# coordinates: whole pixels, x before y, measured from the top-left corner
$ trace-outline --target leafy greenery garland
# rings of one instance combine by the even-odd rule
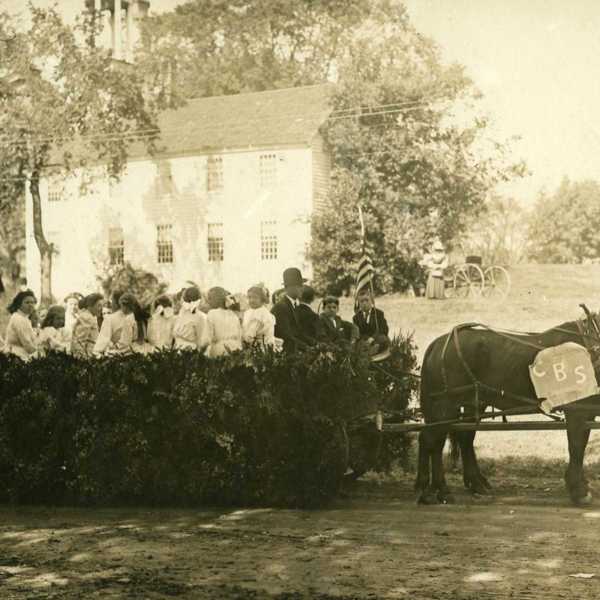
[[[346,428],[341,426],[382,406],[404,409],[416,383],[410,379],[386,379],[372,370],[366,354],[358,348],[321,346],[291,355],[251,348],[211,361],[198,352],[168,352],[84,360],[56,353],[26,364],[11,356],[0,355],[0,501],[95,505],[117,504],[180,505],[215,504],[305,507],[321,505],[336,494],[348,463]],[[387,368],[399,373],[414,369],[415,359],[412,337],[395,339]]]

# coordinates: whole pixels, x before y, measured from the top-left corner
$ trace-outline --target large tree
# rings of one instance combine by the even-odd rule
[[[594,260],[600,260],[600,183],[593,181],[572,182],[565,178],[553,194],[540,193],[533,212],[529,232],[529,255],[532,260],[543,263],[579,263]]]
[[[106,176],[118,177],[126,163],[130,144],[143,141],[150,151],[157,133],[156,115],[160,105],[150,100],[144,92],[143,81],[137,71],[128,65],[114,62],[109,51],[95,44],[102,21],[97,14],[85,13],[73,27],[67,25],[54,9],[45,10],[34,8],[30,3],[31,20],[26,29],[11,28],[10,17],[0,15],[0,37],[8,37],[11,41],[2,48],[2,64],[12,81],[0,98],[2,104],[0,150],[3,181],[26,182],[31,196],[33,211],[33,233],[41,258],[41,293],[43,302],[51,301],[52,246],[44,235],[39,181],[46,177],[69,178],[90,165],[103,165]],[[3,194],[4,202],[14,200],[15,195]]]
[[[427,246],[437,237],[450,246],[464,233],[470,218],[483,212],[486,198],[497,182],[521,174],[524,165],[511,163],[505,145],[485,142],[487,121],[477,110],[478,91],[459,65],[442,65],[437,47],[412,27],[403,9],[395,3],[382,3],[385,9],[374,12],[338,63],[338,83],[334,100],[335,111],[323,130],[334,158],[331,202],[314,218],[312,253],[317,281],[324,286],[350,288],[355,274],[355,264],[362,251],[356,208],[361,204],[365,217],[367,247],[371,252],[378,274],[377,285],[382,292],[403,289],[417,278],[418,262]]]

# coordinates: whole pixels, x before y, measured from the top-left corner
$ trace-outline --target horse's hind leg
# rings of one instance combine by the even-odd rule
[[[482,474],[479,468],[474,448],[474,439],[477,431],[462,431],[454,433],[460,446],[463,465],[463,479],[465,487],[475,494],[486,494],[491,490],[491,486],[488,481]]]
[[[581,505],[587,505],[591,503],[592,497],[583,469],[583,463],[585,451],[590,435],[590,430],[585,427],[585,423],[588,419],[593,420],[594,417],[586,414],[579,414],[575,417],[573,413],[566,413],[567,430],[569,453],[569,464],[565,474],[565,481],[567,489],[574,504]]]

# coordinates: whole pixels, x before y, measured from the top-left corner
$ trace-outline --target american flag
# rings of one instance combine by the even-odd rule
[[[358,265],[356,283],[355,297],[357,297],[362,289],[370,285],[374,277],[375,271],[370,257],[366,250],[365,239],[366,230],[365,227],[361,205],[358,206],[359,219],[361,228],[362,250],[362,255]]]
[[[373,279],[375,272],[371,259],[365,249],[363,247],[363,254],[358,264],[355,295],[357,296],[363,288],[369,286]]]

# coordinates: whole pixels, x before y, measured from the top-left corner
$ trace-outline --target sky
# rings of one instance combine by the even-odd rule
[[[507,184],[500,190],[527,204],[532,203],[541,189],[552,191],[565,175],[574,180],[600,177],[600,28],[600,8],[596,0],[404,0],[412,21],[419,31],[437,41],[443,62],[457,62],[465,66],[468,74],[484,95],[482,106],[491,119],[490,135],[498,141],[520,135],[521,140],[514,144],[514,156],[525,160],[532,175],[516,182]],[[183,0],[151,0],[151,10],[157,12],[172,9]],[[0,7],[13,12],[25,9],[26,0],[0,0]],[[83,4],[83,0],[59,0],[58,4],[65,13],[74,13]],[[50,5],[52,0],[33,0],[40,5]]]

